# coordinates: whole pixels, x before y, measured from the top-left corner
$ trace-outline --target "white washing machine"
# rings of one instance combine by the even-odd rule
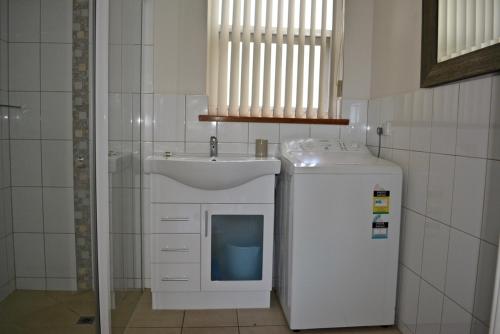
[[[400,167],[390,162],[374,157],[364,145],[343,143],[335,140],[307,139],[290,140],[281,145],[282,166],[277,195],[276,255],[275,269],[278,295],[291,330],[343,327],[391,325],[395,322],[395,313],[401,209],[402,171]]]

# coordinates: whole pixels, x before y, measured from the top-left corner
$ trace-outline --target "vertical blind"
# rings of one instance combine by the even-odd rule
[[[439,0],[438,13],[438,63],[500,42],[500,0]]]
[[[208,77],[209,115],[224,116],[294,118],[339,118],[338,109],[341,93],[343,32],[344,18],[344,0],[209,0],[208,23]]]

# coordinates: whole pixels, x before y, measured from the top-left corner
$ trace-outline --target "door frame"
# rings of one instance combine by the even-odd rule
[[[94,0],[95,9],[94,52],[94,122],[95,177],[95,202],[97,233],[97,270],[99,291],[98,296],[99,308],[99,325],[101,334],[110,334],[111,321],[110,285],[111,275],[110,270],[111,266],[110,255],[108,179],[108,43],[109,21],[109,0]]]

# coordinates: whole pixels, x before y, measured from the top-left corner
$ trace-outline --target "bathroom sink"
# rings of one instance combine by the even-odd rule
[[[156,155],[148,158],[146,162],[146,168],[150,173],[161,174],[191,187],[208,190],[217,190],[233,188],[253,180],[262,176],[276,174],[280,173],[280,160],[272,157],[266,158],[260,158],[238,155],[224,155],[216,157],[212,157],[199,155],[190,155],[179,154],[168,157],[158,156]]]

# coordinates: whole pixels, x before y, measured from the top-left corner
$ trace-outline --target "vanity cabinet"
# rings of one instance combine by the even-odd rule
[[[249,308],[269,307],[272,282],[273,230],[274,228],[274,193],[275,175],[263,176],[237,187],[226,190],[202,190],[186,186],[163,175],[151,174],[149,212],[151,233],[150,238],[151,289],[154,309]]]

